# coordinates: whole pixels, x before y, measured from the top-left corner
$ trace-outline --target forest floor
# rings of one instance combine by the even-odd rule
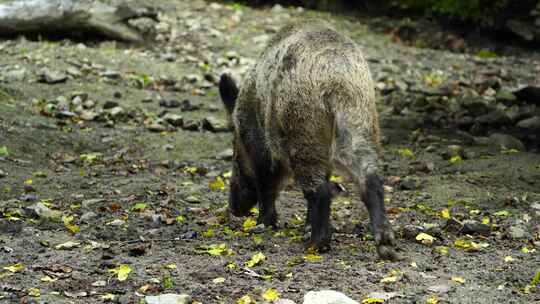
[[[540,85],[540,54],[525,49],[499,55],[490,52],[458,53],[402,44],[392,35],[370,30],[371,21],[290,8],[253,8],[200,1],[156,1],[151,2],[161,10],[159,24],[144,19],[138,26],[158,33],[157,42],[142,46],[128,46],[112,42],[90,42],[13,39],[0,42],[0,303],[101,303],[107,301],[139,304],[146,294],[185,293],[202,303],[236,303],[240,298],[263,302],[262,294],[273,288],[284,298],[300,303],[307,290],[334,289],[360,302],[379,297],[388,297],[387,303],[540,303],[539,281],[540,261],[540,157],[537,133],[515,128],[515,122],[538,114],[539,106],[516,98],[510,93],[525,85]],[[367,212],[347,181],[335,178],[337,196],[331,210],[335,231],[330,252],[318,255],[304,252],[305,203],[301,193],[294,185],[284,191],[277,202],[281,228],[278,232],[252,228],[254,217],[229,219],[224,212],[227,201],[231,138],[214,81],[225,69],[242,76],[277,28],[294,17],[316,16],[327,20],[362,46],[377,83],[385,155],[383,160],[387,211],[397,234],[399,252],[407,259],[397,262],[378,261],[370,231]]]

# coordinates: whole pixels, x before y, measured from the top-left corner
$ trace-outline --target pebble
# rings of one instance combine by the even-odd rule
[[[491,226],[486,224],[484,224],[474,220],[465,220],[461,223],[463,224],[461,231],[461,233],[466,234],[478,234],[486,236],[489,236],[491,233]]]
[[[488,137],[490,148],[497,150],[506,150],[515,149],[519,151],[524,151],[525,147],[523,143],[518,139],[510,135],[498,133],[495,133]]]
[[[226,122],[220,119],[216,118],[212,116],[207,116],[209,117],[204,118],[202,122],[203,129],[206,130],[213,132],[222,132],[227,131],[229,130],[228,126]]]
[[[41,72],[40,77],[40,81],[44,82],[48,84],[56,84],[65,82],[67,80],[67,76],[65,73],[57,71],[52,71],[48,69],[45,69]]]
[[[507,231],[507,236],[512,239],[516,240],[527,239],[531,236],[530,235],[526,228],[521,226],[522,225],[513,225],[515,226],[510,226]]]
[[[7,172],[6,174],[3,170],[0,169],[0,178],[3,178],[7,176]]]
[[[216,159],[221,160],[229,161],[233,159],[233,153],[234,153],[232,148],[228,148],[224,150],[216,155]]]
[[[529,118],[519,121],[516,126],[520,128],[532,131],[540,131],[540,116],[536,116]]]
[[[344,294],[343,293],[331,290],[323,290],[319,291],[311,291],[307,293],[304,297],[303,304],[359,304],[359,302],[355,301],[349,297]]]
[[[158,123],[153,123],[149,125],[148,124],[147,128],[149,131],[154,132],[162,132],[167,131],[167,128],[164,126]]]
[[[80,219],[82,222],[86,222],[87,223],[92,219],[96,218],[97,216],[97,214],[91,211],[83,214]]]
[[[451,285],[447,284],[440,284],[438,285],[433,285],[428,287],[427,289],[429,292],[438,293],[440,294],[447,293],[453,289]]]
[[[175,127],[182,127],[183,123],[183,119],[182,116],[176,114],[168,113],[163,116],[163,120],[164,120],[171,125]]]
[[[148,304],[187,304],[191,303],[191,296],[186,294],[160,294],[162,295],[152,296],[145,296],[145,302]]]
[[[177,108],[181,106],[181,103],[177,100],[172,99],[172,100],[161,99],[159,102],[159,105],[163,107],[170,108]]]
[[[44,205],[44,204],[40,202],[33,205],[26,207],[25,210],[30,213],[29,214],[30,216],[44,219],[49,220],[56,220],[62,217],[62,212],[55,210],[53,210]]]
[[[107,100],[109,101],[107,101],[103,104],[103,108],[104,110],[108,110],[119,106],[119,103],[115,101]]]

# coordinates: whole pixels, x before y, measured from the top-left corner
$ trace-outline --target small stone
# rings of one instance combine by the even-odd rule
[[[120,117],[124,116],[125,113],[122,107],[117,106],[109,110],[109,115],[110,113],[111,118],[116,119],[120,118]]]
[[[216,155],[216,159],[228,161],[232,160],[233,156],[233,152],[234,153],[232,148],[227,148],[229,149],[226,149]]]
[[[311,291],[307,293],[304,297],[303,304],[359,304],[359,302],[355,301],[344,294],[336,291],[330,290],[322,290],[320,291]]]
[[[112,79],[119,79],[121,76],[120,72],[113,70],[107,70],[99,74],[101,75],[99,76]]]
[[[515,226],[510,226],[507,231],[507,236],[512,239],[515,240],[528,239],[530,236],[529,231],[528,233],[527,229],[520,225],[513,225]]]
[[[29,206],[25,208],[27,212],[29,212],[30,216],[48,220],[57,220],[61,218],[62,214],[62,212],[55,210],[53,210],[44,205],[44,204],[40,202],[33,205]]]
[[[119,106],[119,103],[115,101],[109,101],[111,100],[107,101],[103,104],[103,108],[104,110],[108,110]]]
[[[59,111],[61,112],[57,112],[55,116],[60,119],[66,119],[76,117],[77,115],[76,113],[69,111]]]
[[[406,178],[406,179],[401,180],[399,185],[399,189],[404,190],[414,190],[417,188],[416,181],[410,178]]]
[[[400,294],[396,292],[372,292],[367,295],[368,298],[380,299],[384,301],[387,301],[393,298],[400,296]]]
[[[201,108],[200,105],[193,104],[190,100],[186,99],[181,102],[181,111],[185,112],[188,111],[195,111],[200,109]]]
[[[170,144],[166,144],[161,147],[166,151],[170,151],[174,149],[174,145]]]
[[[191,296],[186,294],[161,294],[163,295],[153,296],[145,296],[145,303],[150,304],[187,304],[191,303]]]
[[[90,111],[84,111],[78,116],[83,120],[88,121],[92,121],[96,119],[98,116],[98,114],[94,112]]]
[[[534,202],[536,203],[532,203],[530,206],[531,209],[536,211],[539,212],[540,212],[540,202]]]
[[[475,119],[476,122],[487,125],[499,127],[507,124],[511,121],[510,120],[503,111],[495,110],[483,115],[479,116]]]
[[[516,96],[511,92],[506,90],[500,90],[496,93],[495,98],[498,102],[501,102],[509,104],[517,100]]]
[[[182,116],[176,114],[168,113],[163,116],[163,120],[175,127],[182,127],[183,124],[183,120]]]
[[[184,130],[193,131],[199,131],[200,129],[200,125],[197,121],[191,120],[185,120],[182,127]]]
[[[95,205],[104,201],[105,200],[100,198],[97,198],[93,199],[89,199],[83,200],[81,204],[82,208],[89,208]]]
[[[123,94],[121,92],[117,91],[116,90],[113,94],[113,97],[116,98],[122,98]]]
[[[71,66],[66,69],[66,73],[74,78],[77,78],[82,76],[82,74],[80,70],[78,68],[74,67]]]
[[[525,151],[525,147],[523,143],[518,139],[510,135],[497,133],[495,133],[490,136],[489,137],[489,143],[492,149],[499,150],[507,150],[514,149],[520,151]]]
[[[220,110],[220,107],[216,105],[212,104],[207,106],[207,110],[210,112],[216,112]]]
[[[87,223],[92,219],[93,219],[97,217],[97,214],[91,211],[83,214],[80,219],[83,222]]]
[[[199,197],[191,195],[191,196],[186,197],[184,200],[189,203],[196,204],[197,204],[201,203],[201,201]]]
[[[172,53],[166,53],[161,55],[161,59],[162,59],[169,62],[174,62],[176,59],[177,58],[176,54]]]
[[[148,124],[147,128],[149,131],[154,132],[162,132],[167,131],[167,128],[161,124],[157,123],[153,123],[149,125]]]
[[[416,225],[408,224],[402,228],[403,235],[406,239],[415,240],[416,237],[419,233],[424,232],[424,227]]]
[[[194,74],[184,75],[184,79],[190,83],[196,83],[201,81],[202,79],[202,77],[198,75]]]
[[[525,129],[531,131],[540,131],[540,116],[535,116],[530,118],[529,118],[519,121],[516,126],[520,128]]]
[[[224,121],[211,116],[204,118],[202,122],[203,129],[213,132],[221,132],[228,131],[229,129],[227,123]]]
[[[486,224],[484,224],[474,220],[465,220],[461,223],[463,224],[461,231],[461,233],[466,234],[478,234],[486,236],[489,236],[491,232],[491,226]]]
[[[108,223],[108,225],[113,226],[120,226],[125,224],[126,222],[124,220],[118,219],[113,220],[112,222]]]
[[[6,174],[3,170],[0,169],[0,178],[3,178],[7,176],[7,172]]]
[[[166,108],[177,108],[181,106],[181,103],[177,100],[168,100],[162,99],[161,101],[160,99],[159,105]]]
[[[451,291],[453,289],[451,285],[447,284],[441,284],[439,285],[433,285],[428,287],[427,290],[430,292],[441,294],[447,293]]]
[[[41,73],[40,77],[40,81],[49,84],[56,84],[65,82],[67,80],[67,76],[65,73],[57,71],[52,71],[48,69],[44,69]]]

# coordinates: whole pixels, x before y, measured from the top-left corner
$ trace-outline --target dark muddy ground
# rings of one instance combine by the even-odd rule
[[[154,1],[161,12],[159,24],[144,19],[139,26],[158,33],[158,42],[143,46],[126,46],[110,42],[36,41],[21,39],[0,41],[0,286],[0,303],[101,303],[107,301],[139,304],[146,294],[187,293],[201,303],[234,303],[246,294],[259,303],[267,288],[275,288],[281,296],[299,303],[309,290],[336,289],[362,303],[372,291],[394,296],[386,303],[538,303],[540,298],[534,277],[539,269],[540,160],[537,132],[513,127],[518,120],[538,115],[538,104],[508,105],[502,95],[525,85],[539,85],[540,62],[538,53],[521,52],[518,56],[492,56],[488,54],[458,54],[395,44],[391,36],[369,33],[367,24],[347,18],[291,8],[259,9],[197,1]],[[292,17],[317,16],[328,20],[363,46],[378,85],[385,148],[384,169],[388,212],[398,234],[400,253],[408,259],[400,262],[378,262],[369,229],[367,213],[345,180],[331,210],[335,229],[331,252],[310,257],[303,249],[304,200],[293,185],[278,200],[281,231],[247,231],[251,222],[241,218],[228,221],[222,213],[226,204],[229,162],[219,155],[230,146],[231,133],[222,131],[225,117],[213,82],[222,71],[229,70],[240,76],[256,57],[270,35]],[[472,98],[484,98],[502,112],[513,110],[527,113],[512,118],[493,116],[478,121],[476,116],[492,113],[489,103],[483,113],[464,113],[462,105]],[[132,269],[123,282],[109,270],[124,264]],[[249,268],[246,263],[260,251],[266,258]],[[184,118],[180,128],[163,120],[179,121],[178,115]],[[420,232],[428,235],[427,241],[416,240]],[[498,141],[493,133],[511,134]],[[62,250],[57,245],[75,241]],[[170,100],[191,103],[177,106]],[[474,121],[459,121],[470,116]]]

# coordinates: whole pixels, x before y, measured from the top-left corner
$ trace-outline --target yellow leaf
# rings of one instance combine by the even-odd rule
[[[393,283],[398,281],[398,277],[396,276],[390,276],[386,277],[380,280],[380,283]]]
[[[222,277],[219,277],[214,279],[211,281],[215,284],[219,284],[224,283],[226,279]]]
[[[362,304],[373,304],[384,303],[385,300],[384,299],[376,298],[367,298],[362,300]]]
[[[227,268],[232,270],[237,268],[237,265],[233,262],[230,263],[226,265],[228,266],[226,266]]]
[[[119,267],[107,270],[110,272],[116,274],[119,281],[125,281],[132,270],[129,266],[130,265],[123,264],[119,266]]]
[[[113,301],[115,299],[115,295],[110,293],[108,293],[101,296],[101,298],[102,300],[107,301]]]
[[[477,209],[473,209],[469,211],[469,214],[473,215],[477,215],[481,213],[481,210]]]
[[[414,156],[414,155],[413,151],[408,148],[404,148],[402,149],[398,149],[398,154],[402,156],[402,157],[406,157],[413,158]]]
[[[473,241],[460,239],[458,239],[454,241],[454,245],[456,248],[468,250],[472,251],[476,251],[480,250],[489,246],[489,244],[485,243],[477,243]]]
[[[255,266],[257,265],[266,259],[265,255],[261,252],[257,252],[259,253],[254,254],[250,260],[245,263],[246,267],[250,268]]]
[[[256,207],[252,207],[250,210],[250,214],[254,216],[258,216],[259,214],[259,209]]]
[[[176,218],[176,219],[179,223],[183,223],[186,219],[185,216],[181,215],[178,215]]]
[[[80,228],[78,225],[72,224],[70,223],[72,222],[74,218],[73,216],[69,216],[63,215],[62,218],[64,225],[70,232],[74,234],[80,232]]]
[[[502,211],[495,212],[494,215],[504,217],[509,215],[509,211],[507,210],[500,210]]]
[[[215,234],[213,229],[209,228],[207,231],[203,232],[203,236],[205,237],[209,237],[208,238],[215,236],[213,235]]]
[[[451,156],[450,161],[453,165],[454,164],[461,162],[462,160],[461,156],[457,155],[452,157]]]
[[[27,290],[27,294],[32,297],[40,297],[40,289],[36,288],[28,288]]]
[[[449,219],[450,217],[450,212],[448,208],[446,208],[442,210],[441,213],[441,217],[445,219]]]
[[[255,227],[257,224],[255,220],[253,218],[249,217],[244,221],[243,226],[243,230],[247,232],[248,231]]]
[[[505,262],[509,263],[514,261],[514,258],[511,256],[506,256],[504,259]]]
[[[198,170],[198,168],[196,167],[187,167],[183,169],[184,174],[185,173],[188,173],[193,175],[197,174]]]
[[[259,235],[253,235],[252,237],[252,241],[253,241],[255,245],[259,245],[263,243],[263,240],[261,236]]]
[[[227,248],[225,243],[221,243],[223,244],[212,244],[208,246],[205,248],[205,252],[211,255],[212,256],[218,256],[222,254],[227,251]]]
[[[438,304],[439,302],[438,298],[436,296],[432,296],[426,300],[426,304]]]
[[[521,252],[526,254],[531,253],[536,251],[536,249],[530,249],[525,246],[521,249]]]
[[[490,218],[488,217],[483,217],[482,222],[483,224],[488,225],[490,222]]]
[[[421,242],[421,243],[425,245],[429,245],[433,244],[433,243],[435,239],[434,237],[426,233],[420,233],[416,236],[416,240]]]
[[[442,255],[447,255],[448,253],[448,247],[444,246],[438,246],[436,247],[435,248],[435,252],[436,252]]]
[[[306,255],[305,254],[304,259],[307,261],[311,262],[315,262],[322,261],[324,257],[316,254],[311,253]]]
[[[223,176],[224,178],[228,178],[232,177],[232,171],[228,171],[224,173],[223,172]]]
[[[33,180],[32,179],[29,179],[25,180],[24,184],[27,185],[32,185],[33,184]]]
[[[218,176],[214,181],[210,182],[209,186],[212,191],[223,190],[225,189],[225,184],[222,178]]]
[[[335,183],[343,183],[343,178],[340,176],[331,175],[331,176],[329,180],[330,182]]]
[[[465,279],[461,277],[453,277],[450,279],[454,282],[461,284],[465,283]]]
[[[177,269],[177,265],[173,263],[171,264],[169,264],[165,266],[167,269]]]
[[[255,304],[255,301],[251,299],[252,298],[248,295],[246,295],[244,296],[239,299],[238,299],[236,303],[239,304]]]
[[[13,273],[19,272],[24,269],[24,265],[21,263],[17,263],[10,266],[3,267],[3,269],[9,271]]]
[[[55,282],[58,280],[55,278],[53,278],[49,276],[45,276],[40,279],[43,282],[50,283]]]
[[[276,289],[272,288],[268,288],[262,295],[263,299],[267,300],[265,301],[273,302],[279,299],[279,293]]]

